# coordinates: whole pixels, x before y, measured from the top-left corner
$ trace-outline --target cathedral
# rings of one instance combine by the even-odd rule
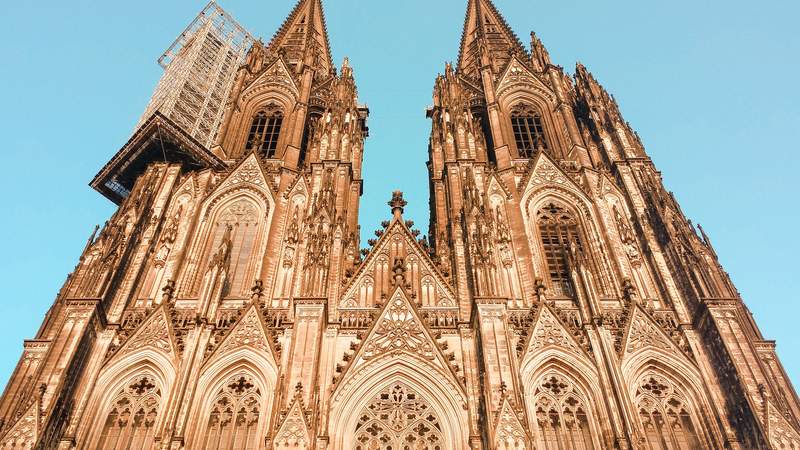
[[[765,340],[703,231],[686,218],[613,98],[580,63],[572,75],[554,63],[534,33],[524,46],[491,0],[465,0],[467,8],[457,60],[433,80],[428,155],[430,216],[426,235],[404,216],[403,192],[387,193],[386,221],[363,243],[358,219],[369,109],[359,102],[353,66],[333,63],[321,0],[300,0],[268,43],[255,38],[215,2],[209,3],[159,59],[165,72],[131,137],[89,184],[119,207],[105,224],[96,228],[33,339],[29,339],[0,401],[0,449],[201,450],[299,449],[336,450],[589,450],[800,449],[800,402],[770,340]]]

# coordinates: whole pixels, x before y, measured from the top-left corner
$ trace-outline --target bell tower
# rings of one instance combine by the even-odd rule
[[[431,199],[430,237],[433,259],[453,284],[463,322],[469,321],[481,349],[476,368],[481,373],[480,396],[490,437],[501,431],[490,424],[502,418],[505,403],[524,407],[530,424],[525,432],[537,448],[660,448],[664,441],[677,448],[768,448],[795,439],[761,426],[769,415],[758,407],[772,400],[771,389],[787,389],[787,377],[757,362],[777,359],[750,319],[748,311],[720,264],[705,232],[685,217],[673,196],[667,192],[638,135],[624,119],[615,100],[580,63],[573,78],[553,62],[539,37],[532,33],[529,47],[525,48],[490,0],[469,0],[457,63],[447,65],[434,82],[433,103],[426,113],[432,121],[428,163]],[[607,390],[608,417],[596,423],[555,406],[566,390],[577,393],[582,382]],[[660,428],[660,414],[706,415],[687,406],[706,402],[715,425],[706,427],[693,419],[672,420],[673,435]],[[682,374],[674,378],[645,361],[656,340]],[[790,436],[796,436],[798,401],[792,389],[788,388],[790,400],[775,423],[792,422]],[[669,401],[684,405],[678,414],[646,400],[654,388],[670,390]],[[588,357],[586,366],[564,353],[556,358],[581,369],[558,369],[552,351],[558,346]],[[591,403],[589,391],[573,397],[577,410],[598,412],[606,407]],[[707,386],[706,392],[692,393],[692,383]],[[765,382],[745,383],[750,375]],[[643,333],[653,340],[635,342]]]

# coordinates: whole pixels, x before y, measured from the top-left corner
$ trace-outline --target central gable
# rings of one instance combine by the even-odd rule
[[[402,220],[395,219],[383,230],[379,231],[380,239],[374,243],[369,254],[348,284],[339,302],[339,308],[373,308],[387,298],[395,287],[393,283],[393,270],[403,270],[407,286],[405,286],[412,297],[416,298],[423,308],[456,308],[457,304],[455,294],[425,250],[416,240],[413,234]]]
[[[459,393],[463,395],[463,386],[459,380],[456,369],[444,354],[417,310],[401,287],[397,287],[368,332],[352,356],[346,358],[347,364],[336,384],[336,388],[349,383],[349,378],[363,374],[375,361],[379,367],[382,361],[403,360],[407,363],[416,360],[435,372],[452,386],[458,386]]]

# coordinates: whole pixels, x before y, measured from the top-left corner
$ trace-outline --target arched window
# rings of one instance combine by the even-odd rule
[[[133,380],[119,391],[112,402],[110,411],[108,412],[97,448],[101,450],[116,450],[120,449],[141,450],[153,448],[154,427],[158,412],[161,397],[161,393],[153,379],[146,374]]]
[[[582,249],[578,229],[578,223],[568,211],[558,205],[551,203],[537,212],[537,222],[544,252],[544,257],[552,285],[553,297],[574,298],[574,290],[572,281],[570,259]]]
[[[573,382],[560,374],[554,372],[543,377],[536,387],[534,394],[534,407],[535,421],[538,429],[536,449],[551,450],[590,450],[594,449],[589,421],[589,413],[587,404],[583,396],[575,387]]]
[[[671,381],[661,376],[654,374],[650,374],[641,378],[636,391],[636,402],[641,422],[645,432],[645,437],[651,450],[691,450],[705,447],[700,443],[692,421],[689,407],[682,393],[678,391]]]
[[[208,260],[209,268],[216,264],[224,265],[227,270],[227,288],[225,292],[228,296],[238,297],[248,294],[244,291],[249,289],[246,280],[255,244],[259,222],[258,208],[249,200],[241,199],[231,204],[219,213],[214,223],[213,235],[208,252]]]
[[[253,150],[261,152],[267,158],[274,158],[276,153],[279,136],[283,119],[283,112],[275,105],[269,105],[268,107],[256,113],[253,119],[251,127],[249,132],[246,146],[246,150],[250,151]]]
[[[241,374],[230,378],[216,394],[211,409],[206,428],[205,442],[202,448],[208,450],[243,450],[260,448],[258,437],[258,425],[260,413],[261,393],[249,375]]]
[[[370,402],[361,411],[355,431],[355,450],[395,449],[416,449],[443,450],[450,447],[445,445],[440,422],[429,403],[411,388],[402,383],[394,383],[373,397]]]
[[[511,114],[512,127],[518,152],[519,158],[532,158],[536,151],[543,151],[548,149],[548,144],[546,139],[541,115],[537,110],[526,104],[519,104],[512,109]]]

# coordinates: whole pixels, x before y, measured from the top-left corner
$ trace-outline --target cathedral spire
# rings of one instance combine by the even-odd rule
[[[468,0],[466,15],[459,52],[458,70],[470,74],[476,74],[482,66],[490,63],[495,74],[503,69],[512,54],[517,53],[527,56],[527,52],[522,43],[509,26],[504,18],[490,0]]]
[[[303,66],[310,66],[325,73],[329,72],[333,67],[329,42],[321,0],[300,0],[271,40],[268,47],[272,51],[282,51],[288,61],[298,72],[302,71]]]

